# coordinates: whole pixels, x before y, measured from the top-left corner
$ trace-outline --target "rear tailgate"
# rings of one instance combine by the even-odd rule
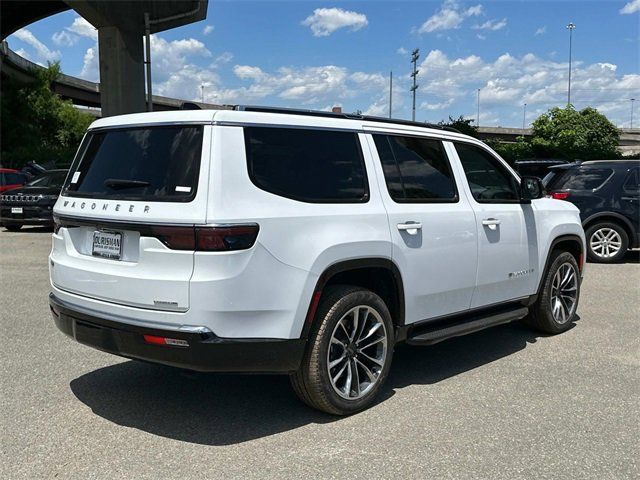
[[[53,239],[50,267],[52,285],[62,290],[88,297],[129,306],[171,311],[186,311],[189,307],[189,283],[194,267],[194,225],[206,223],[211,127],[203,125],[174,125],[150,125],[90,131],[83,143],[63,191],[54,209],[57,224]]]

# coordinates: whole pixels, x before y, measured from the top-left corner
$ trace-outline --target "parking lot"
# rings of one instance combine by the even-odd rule
[[[296,399],[286,377],[197,374],[121,359],[75,343],[56,330],[49,314],[47,258],[51,233],[35,228],[16,233],[0,232],[0,284],[3,478],[397,478],[569,478],[639,478],[640,424],[640,255],[632,251],[620,265],[588,265],[576,327],[559,337],[542,337],[514,323],[429,347],[399,347],[384,394],[374,408],[348,418],[335,418],[307,408]]]

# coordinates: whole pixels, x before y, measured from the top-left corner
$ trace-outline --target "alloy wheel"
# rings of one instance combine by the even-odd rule
[[[327,357],[327,369],[332,386],[336,393],[343,398],[350,400],[356,400],[366,395],[378,381],[385,364],[388,345],[388,336],[385,325],[379,313],[374,309],[366,305],[360,305],[352,308],[340,318],[335,327],[331,336]]]
[[[590,246],[593,253],[599,257],[604,258],[610,258],[616,255],[621,250],[622,240],[620,234],[614,229],[608,227],[604,227],[595,231],[590,238]]]
[[[578,274],[573,264],[566,262],[559,266],[553,278],[551,289],[551,306],[552,314],[556,322],[560,324],[564,324],[571,320],[576,309],[578,290]]]

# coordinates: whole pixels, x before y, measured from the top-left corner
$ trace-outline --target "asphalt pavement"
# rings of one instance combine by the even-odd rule
[[[437,479],[631,479],[640,477],[640,252],[631,252],[622,265],[588,265],[575,327],[560,336],[542,336],[515,323],[427,347],[400,347],[396,350],[390,376],[379,402],[371,409],[347,418],[337,418],[311,410],[298,401],[284,376],[252,376],[184,373],[178,370],[126,360],[79,345],[56,330],[49,312],[47,259],[51,234],[38,228],[14,233],[0,231],[0,350],[2,479],[66,478],[83,479],[327,478]]]

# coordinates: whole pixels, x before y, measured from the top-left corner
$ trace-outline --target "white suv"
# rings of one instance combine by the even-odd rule
[[[585,242],[578,211],[572,204],[543,198],[539,180],[520,177],[484,143],[454,131],[415,123],[328,113],[237,106],[234,110],[200,110],[136,114],[102,119],[93,123],[83,141],[54,211],[56,224],[50,261],[51,307],[57,327],[81,343],[125,357],[202,371],[288,373],[297,394],[310,406],[335,414],[350,414],[370,405],[387,377],[395,344],[426,345],[521,318],[548,334],[566,331],[575,319],[584,262]]]

